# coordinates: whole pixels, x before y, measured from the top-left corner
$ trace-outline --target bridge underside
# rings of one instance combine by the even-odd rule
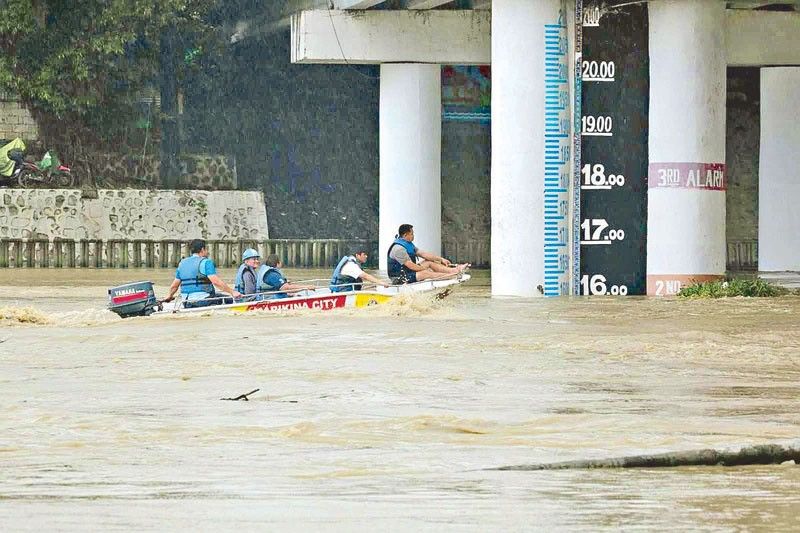
[[[439,192],[441,141],[436,125],[441,119],[440,71],[419,64],[492,65],[492,153],[491,190],[493,295],[537,296],[547,282],[548,210],[545,198],[546,104],[544,66],[548,56],[542,45],[550,28],[558,24],[562,1],[472,0],[334,0],[334,10],[327,9],[327,2],[297,1],[307,9],[292,16],[292,61],[298,63],[381,64],[380,142],[380,247],[385,250],[400,221],[417,225],[421,248],[439,252],[441,198],[429,198]],[[800,144],[790,125],[799,120],[795,79],[800,66],[800,16],[793,2],[720,2],[716,0],[667,0],[649,5],[650,76],[650,165],[668,169],[697,164],[698,168],[725,168],[725,75],[727,66],[763,66],[762,98],[785,112],[771,115],[762,124],[761,180],[765,183],[778,183],[784,197],[800,202],[800,185],[784,177]],[[721,276],[725,270],[725,185],[707,190],[684,184],[676,190],[660,187],[651,180],[648,201],[647,277],[649,293],[693,279]],[[800,224],[775,197],[764,196],[761,210],[769,220],[791,220],[790,234],[800,234]],[[776,269],[800,268],[800,250],[773,262],[777,252],[768,252],[762,263]],[[571,37],[575,24],[569,23],[569,49],[558,62],[570,73],[575,71]]]

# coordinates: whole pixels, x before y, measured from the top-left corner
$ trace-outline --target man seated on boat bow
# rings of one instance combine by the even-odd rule
[[[331,292],[357,291],[361,290],[364,282],[367,281],[379,286],[388,287],[388,284],[362,270],[360,265],[364,264],[367,260],[368,256],[368,252],[362,248],[358,248],[352,255],[344,256],[339,262],[334,270],[331,280],[330,287]]]
[[[290,283],[285,277],[281,271],[282,263],[277,254],[270,254],[266,259],[264,263],[259,269],[257,273],[258,291],[261,293],[266,292],[270,293],[262,295],[265,298],[284,298],[288,296],[288,292],[296,292],[304,290],[309,290],[313,291],[317,288],[312,285],[305,285]]]
[[[174,296],[179,289],[187,305],[193,307],[226,303],[232,303],[232,299],[226,294],[216,294],[215,288],[228,293],[235,298],[241,297],[241,293],[231,287],[217,275],[215,264],[208,256],[208,252],[205,241],[201,239],[194,239],[189,246],[192,255],[181,260],[176,270],[175,278],[170,287],[168,295],[163,301],[168,302],[173,300]]]
[[[413,244],[414,236],[413,226],[409,224],[401,224],[396,238],[387,252],[387,265],[388,275],[392,280],[394,284],[403,284],[445,277],[461,273],[469,267],[468,263],[456,265],[444,258],[431,253],[420,250]],[[418,262],[419,257],[422,261]]]

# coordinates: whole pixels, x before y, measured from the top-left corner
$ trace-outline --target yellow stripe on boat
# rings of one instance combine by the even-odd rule
[[[356,293],[355,296],[355,307],[368,307],[368,306],[380,304],[388,302],[393,296],[374,293]]]

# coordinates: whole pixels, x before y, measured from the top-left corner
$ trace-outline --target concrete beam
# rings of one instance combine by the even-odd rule
[[[292,61],[298,63],[352,63],[370,64],[400,62],[454,64],[490,64],[490,40],[491,12],[487,10],[464,11],[452,10],[413,11],[409,10],[344,11],[310,10],[292,16]],[[727,9],[726,14],[726,34],[727,62],[728,66],[800,65],[800,13],[788,12],[737,10]],[[490,5],[489,0],[474,0],[474,5]]]
[[[421,10],[432,9],[445,4],[452,2],[454,0],[407,0],[406,5],[406,9],[417,10]]]
[[[800,65],[800,13],[792,12],[760,11],[730,10],[726,14],[726,36],[727,62],[728,66]]]
[[[388,63],[426,63],[476,65],[489,64],[491,59],[491,15],[490,11],[451,10],[410,11],[406,10],[344,11],[312,10],[299,13],[292,17],[292,34],[291,59],[293,63],[371,64]]]
[[[334,7],[338,10],[359,10],[368,9],[386,1],[384,0],[333,0]]]
[[[729,1],[727,4],[729,9],[756,9],[772,5],[785,5],[790,2],[778,2],[770,0],[761,0],[759,1]]]

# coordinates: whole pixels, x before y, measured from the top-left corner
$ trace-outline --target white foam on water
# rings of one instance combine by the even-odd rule
[[[33,307],[28,306],[24,307],[7,306],[5,307],[0,307],[0,325],[7,326],[14,326],[25,325],[30,326],[51,324],[52,320],[47,314]]]

